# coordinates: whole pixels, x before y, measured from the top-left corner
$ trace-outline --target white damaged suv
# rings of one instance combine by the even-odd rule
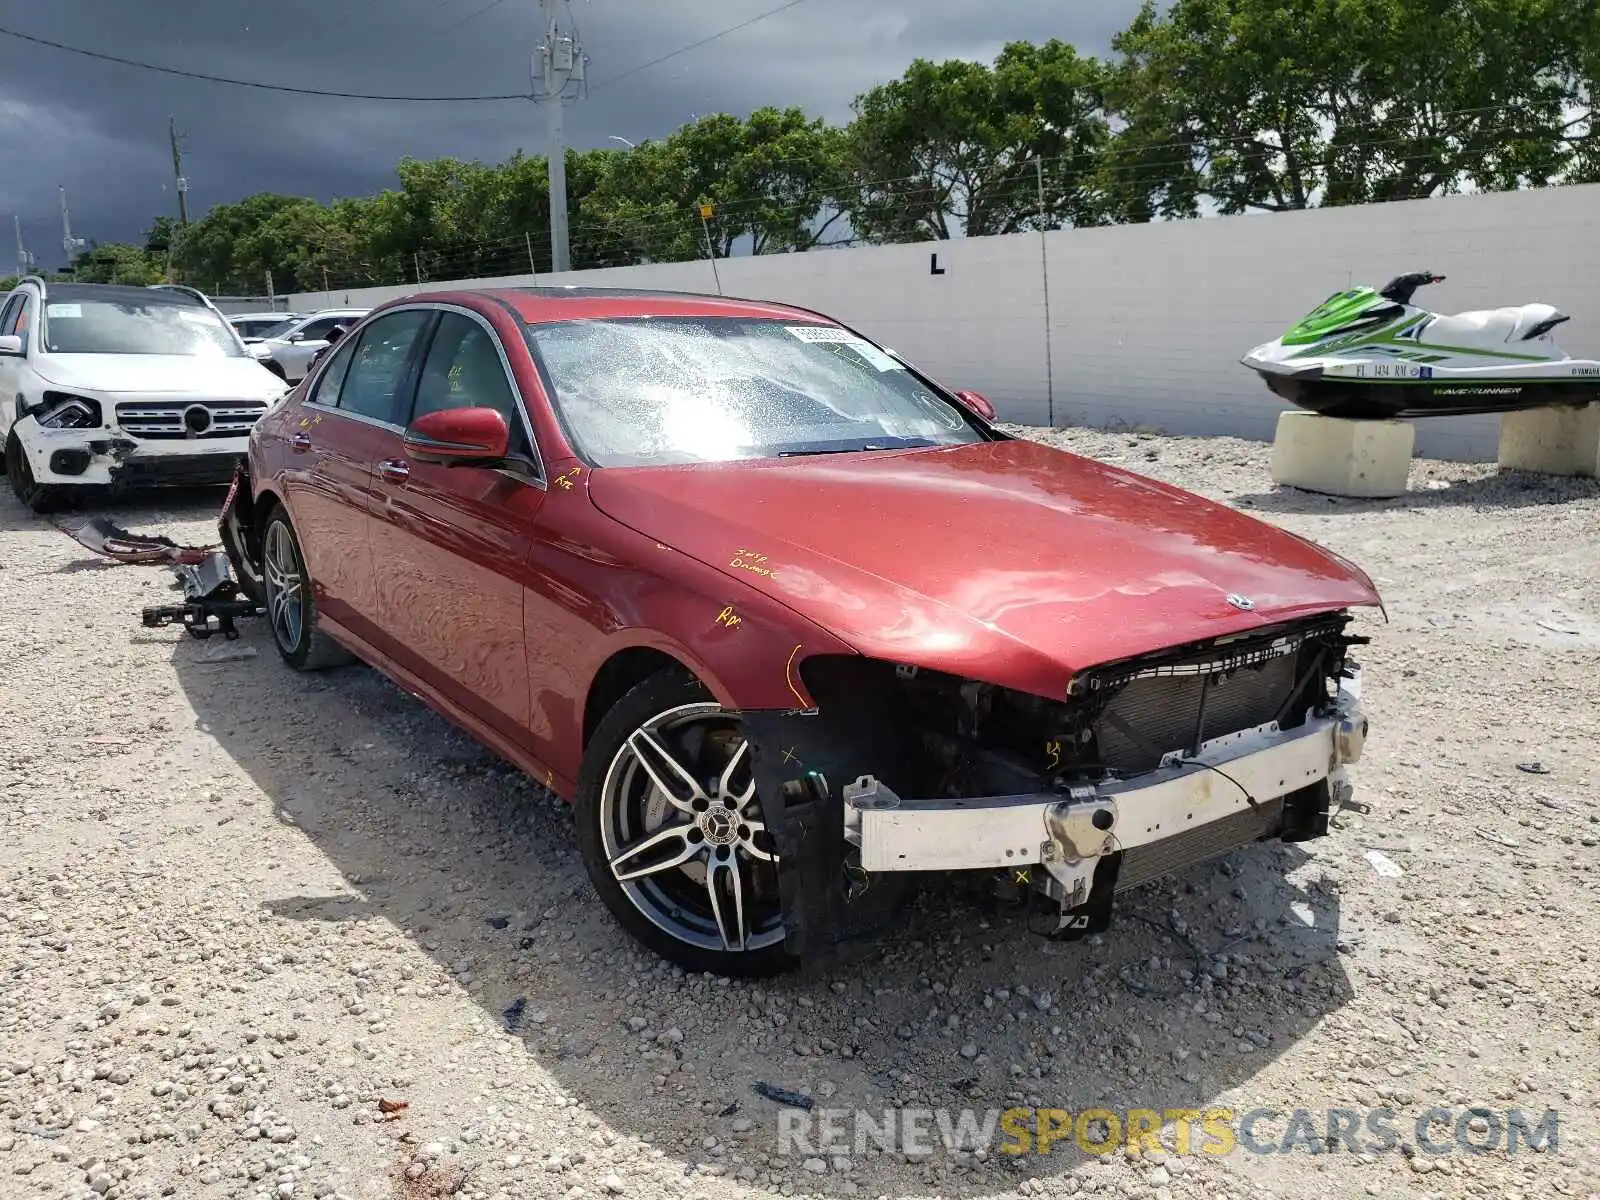
[[[250,428],[286,391],[286,383],[261,365],[209,300],[195,289],[172,285],[148,287],[48,282],[31,276],[20,281],[0,312],[0,432],[7,476],[20,501],[40,513],[93,492],[141,484],[225,484],[247,449]]]

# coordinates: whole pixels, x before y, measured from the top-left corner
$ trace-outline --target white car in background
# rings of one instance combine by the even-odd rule
[[[265,367],[292,385],[303,380],[316,354],[328,345],[328,336],[336,326],[352,327],[367,315],[368,309],[324,309],[302,317],[274,335],[252,343],[249,350]]]
[[[149,287],[47,282],[35,276],[22,279],[0,310],[0,433],[7,476],[18,499],[38,513],[94,492],[145,484],[223,484],[247,449],[251,427],[288,389],[250,354],[235,331],[201,292],[173,285]]]
[[[248,345],[255,341],[287,331],[293,324],[301,319],[304,314],[285,312],[251,312],[227,315],[226,319]]]

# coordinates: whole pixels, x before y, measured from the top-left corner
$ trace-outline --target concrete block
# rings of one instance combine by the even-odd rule
[[[1551,475],[1600,477],[1600,402],[1580,407],[1544,408],[1503,414],[1497,459],[1500,466]]]
[[[1279,414],[1271,462],[1271,479],[1278,484],[1331,495],[1364,498],[1394,497],[1405,494],[1416,433],[1411,422],[1395,420],[1351,420],[1326,417],[1308,411],[1290,410]]]

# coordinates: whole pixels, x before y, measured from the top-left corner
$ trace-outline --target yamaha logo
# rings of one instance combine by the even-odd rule
[[[1254,609],[1254,602],[1248,597],[1237,594],[1229,594],[1226,598],[1228,604],[1242,611],[1248,611]]]

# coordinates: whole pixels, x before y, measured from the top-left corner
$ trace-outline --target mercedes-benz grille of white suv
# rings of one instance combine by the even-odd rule
[[[35,511],[45,511],[95,490],[146,484],[226,483],[247,447],[251,427],[286,392],[285,382],[263,367],[206,297],[189,288],[47,283],[31,276],[21,281],[0,312],[0,439],[4,440],[6,473],[19,499]]]

